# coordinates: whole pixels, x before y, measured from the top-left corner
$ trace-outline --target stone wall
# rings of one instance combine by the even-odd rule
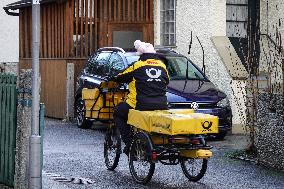
[[[258,159],[261,164],[279,169],[284,171],[284,111],[284,96],[275,94],[260,94],[258,99],[257,114],[257,126],[255,132],[255,144],[257,149]]]
[[[18,93],[18,101],[19,101],[17,109],[17,125],[16,144],[16,148],[15,171],[15,189],[27,189],[28,187],[29,154],[29,141],[31,134],[31,117],[32,111],[31,104],[32,94],[27,90],[32,88],[32,70],[27,70],[21,72],[19,80],[19,89],[25,89],[25,92]]]

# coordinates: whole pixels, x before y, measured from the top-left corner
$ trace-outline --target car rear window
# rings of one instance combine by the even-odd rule
[[[139,58],[139,56],[135,56],[137,55],[133,56],[126,56],[127,64],[130,65],[134,62],[138,60]]]

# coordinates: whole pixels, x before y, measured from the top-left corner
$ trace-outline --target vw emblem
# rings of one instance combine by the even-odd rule
[[[194,102],[191,103],[191,108],[195,110],[197,110],[199,107],[198,103]]]

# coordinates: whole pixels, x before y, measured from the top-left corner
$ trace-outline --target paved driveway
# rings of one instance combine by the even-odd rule
[[[214,157],[210,159],[208,169],[206,174],[198,183],[189,182],[183,174],[179,165],[173,166],[167,166],[157,163],[154,175],[150,183],[145,186],[136,184],[132,179],[128,168],[127,157],[123,153],[116,171],[112,172],[107,170],[104,164],[103,151],[103,139],[104,135],[103,131],[97,130],[88,130],[78,129],[74,124],[61,122],[62,121],[48,119],[46,122],[44,145],[44,160],[43,189],[67,189],[104,188],[102,189],[111,188],[127,189],[138,188],[163,188],[167,189],[182,188],[202,188],[223,189],[234,188],[280,189],[284,188],[284,174],[277,171],[268,169],[249,162],[242,161],[228,158],[227,153],[237,149],[242,149],[247,145],[246,137],[236,135],[230,136],[224,141],[214,141],[209,143],[213,146]]]

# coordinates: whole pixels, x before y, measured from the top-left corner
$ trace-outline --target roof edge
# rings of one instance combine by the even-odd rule
[[[7,5],[2,8],[5,10],[6,14],[13,16],[19,16],[19,13],[17,12],[13,12],[13,11],[22,9],[23,8],[32,6],[32,0],[20,0],[22,1],[18,1]],[[51,3],[55,2],[60,3],[67,1],[65,0],[40,0],[40,4]]]

